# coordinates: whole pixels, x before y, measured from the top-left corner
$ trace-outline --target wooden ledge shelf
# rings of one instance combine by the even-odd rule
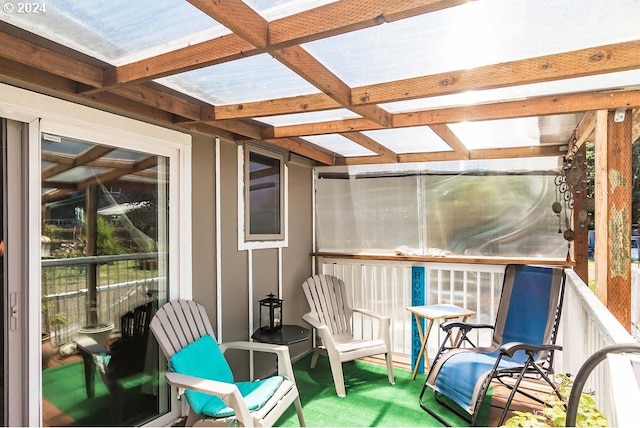
[[[495,265],[518,264],[522,265],[525,264],[544,265],[559,266],[570,268],[576,264],[573,260],[557,259],[544,259],[525,257],[492,257],[470,256],[452,255],[433,257],[435,256],[410,256],[391,254],[350,253],[321,252],[315,252],[311,255],[317,257],[365,260],[388,261],[396,261],[426,263],[450,263],[473,264],[490,264]]]

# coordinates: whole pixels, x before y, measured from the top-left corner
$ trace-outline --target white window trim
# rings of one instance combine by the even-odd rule
[[[29,132],[29,164],[38,166],[29,170],[29,230],[40,230],[41,224],[41,183],[39,175],[40,157],[40,132],[48,132],[105,144],[122,147],[122,140],[127,142],[127,148],[169,157],[171,162],[170,173],[169,241],[172,247],[169,257],[169,282],[178,286],[171,287],[169,299],[192,298],[192,265],[191,244],[192,240],[191,213],[191,137],[187,134],[138,121],[44,95],[0,83],[0,117],[29,123],[40,119],[40,127],[31,126]],[[32,382],[36,379],[40,380],[40,297],[41,292],[40,263],[40,235],[30,233],[28,254],[29,272],[28,291],[38,295],[37,299],[30,297],[28,307],[29,312],[28,333],[29,390],[23,406],[27,409],[28,425],[39,426],[42,422],[41,393],[41,381]],[[151,422],[154,426],[170,425],[180,414],[181,407],[175,393],[171,393],[171,411]]]
[[[272,240],[246,240],[246,235],[245,231],[246,227],[245,188],[246,183],[245,176],[245,145],[238,145],[237,150],[237,159],[238,163],[237,167],[238,199],[238,250],[241,251],[257,249],[282,248],[288,248],[288,168],[285,161],[282,162],[283,170],[282,168],[283,180],[282,184],[283,204],[282,210],[283,220],[283,235],[284,239]],[[251,149],[261,153],[260,147],[251,145]],[[267,152],[274,156],[278,155],[272,152]]]

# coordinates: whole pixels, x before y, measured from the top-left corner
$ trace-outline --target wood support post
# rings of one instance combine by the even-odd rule
[[[596,121],[595,168],[596,234],[595,257],[596,263],[596,294],[626,329],[630,332],[631,283],[630,239],[631,231],[631,195],[632,185],[631,166],[632,140],[631,111],[627,110],[622,120],[614,120],[615,112],[598,111]]]
[[[575,239],[573,243],[573,258],[575,262],[574,270],[579,277],[587,284],[589,284],[588,271],[588,224],[581,224],[578,218],[578,214],[583,207],[583,204],[586,197],[586,192],[583,192],[574,194],[573,221],[573,229],[575,232]],[[580,148],[577,152],[576,156],[586,160],[586,144],[582,144]]]
[[[97,212],[98,190],[96,185],[89,185],[86,190],[85,212],[86,234],[86,256],[97,256]],[[97,293],[97,264],[91,262],[87,264],[86,276],[87,274],[87,299],[88,303],[87,312],[87,321],[89,326],[94,326],[98,324]]]

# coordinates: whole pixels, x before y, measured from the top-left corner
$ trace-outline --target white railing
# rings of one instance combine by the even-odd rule
[[[632,298],[631,307],[631,313],[632,333],[636,338],[640,338],[640,298]],[[636,263],[632,265],[631,270],[632,274],[631,295],[634,296],[640,296],[640,264]]]
[[[319,258],[318,273],[334,275],[344,280],[350,293],[351,303],[354,307],[369,309],[391,317],[394,358],[399,361],[407,361],[411,355],[412,345],[412,318],[406,307],[412,306],[412,291],[411,270],[412,266],[423,266],[425,270],[426,304],[438,304],[445,303],[454,304],[475,311],[476,315],[468,319],[469,322],[492,323],[495,318],[500,295],[504,266],[494,265],[444,263],[422,263],[397,261],[370,261],[329,258]],[[434,327],[428,341],[428,354],[434,356],[441,342],[441,330]],[[353,331],[368,336],[371,332],[372,325],[364,325],[356,323]],[[490,332],[485,331],[472,337],[478,343],[489,344]]]
[[[335,275],[343,279],[349,288],[352,306],[374,310],[391,317],[394,358],[400,361],[409,361],[412,345],[412,318],[405,308],[411,305],[411,267],[417,265],[425,267],[427,304],[450,303],[476,311],[476,316],[468,320],[472,322],[493,323],[502,285],[503,265],[460,264],[452,263],[420,263],[397,261],[361,260],[320,257],[318,261],[318,272]],[[581,279],[572,270],[568,269],[564,304],[558,341],[563,347],[563,351],[557,354],[555,365],[556,373],[569,373],[575,376],[578,370],[588,357],[604,346],[635,341]],[[611,370],[630,370],[618,364],[602,364],[590,376],[584,390],[595,391],[597,405],[612,422],[625,420],[621,412],[634,412],[634,408],[616,408],[613,391],[625,388],[613,383],[612,379],[621,378]],[[428,353],[434,356],[441,341],[440,329],[434,329],[428,343]],[[634,267],[632,278],[632,295],[638,296],[640,285],[640,270]],[[359,324],[353,329],[365,336],[371,335],[372,326]],[[632,321],[637,322],[640,317],[635,303],[632,309]],[[640,363],[634,362],[633,367],[637,376],[640,380]],[[476,337],[476,341],[484,344],[490,337]]]
[[[556,362],[557,373],[569,373],[575,376],[579,369],[589,356],[608,345],[636,342],[633,336],[626,330],[580,278],[572,270],[567,270],[567,282],[565,290],[565,298],[561,323],[560,335],[558,341],[564,347],[560,357]],[[624,406],[618,406],[613,392],[628,388],[614,383],[613,379],[626,378],[616,373],[630,370],[628,365],[618,364],[603,364],[597,367],[589,377],[584,390],[594,392],[597,405],[615,427],[617,420],[626,420],[622,414],[629,412],[635,413],[635,409]],[[633,361],[633,366],[637,377],[640,372],[638,361],[631,357],[629,361]],[[632,283],[638,281],[636,269],[632,277]],[[637,378],[634,384],[638,385]]]

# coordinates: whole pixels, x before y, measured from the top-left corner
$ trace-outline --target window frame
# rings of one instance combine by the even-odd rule
[[[14,404],[24,410],[25,425],[42,426],[41,343],[40,331],[41,301],[41,235],[41,192],[40,153],[41,133],[60,134],[101,144],[141,151],[170,158],[170,169],[169,241],[172,245],[169,254],[169,300],[180,298],[190,299],[192,295],[191,218],[191,138],[189,134],[161,127],[34,92],[0,83],[0,116],[29,124],[27,151],[25,155],[28,191],[27,200],[22,202],[28,210],[28,230],[38,232],[29,234],[26,240],[28,247],[23,256],[25,267],[23,287],[25,291],[25,342],[23,350],[28,366],[28,373],[22,374],[28,388],[21,402],[19,397]],[[159,426],[169,424],[181,415],[181,407],[173,388],[169,390],[170,410],[149,422]]]
[[[288,169],[286,163],[286,155],[254,144],[245,144],[238,146],[238,226],[238,246],[240,250],[265,248],[282,248],[288,246]],[[280,177],[279,184],[280,234],[252,234],[249,229],[251,212],[250,207],[250,162],[251,152],[277,160],[280,167]]]

